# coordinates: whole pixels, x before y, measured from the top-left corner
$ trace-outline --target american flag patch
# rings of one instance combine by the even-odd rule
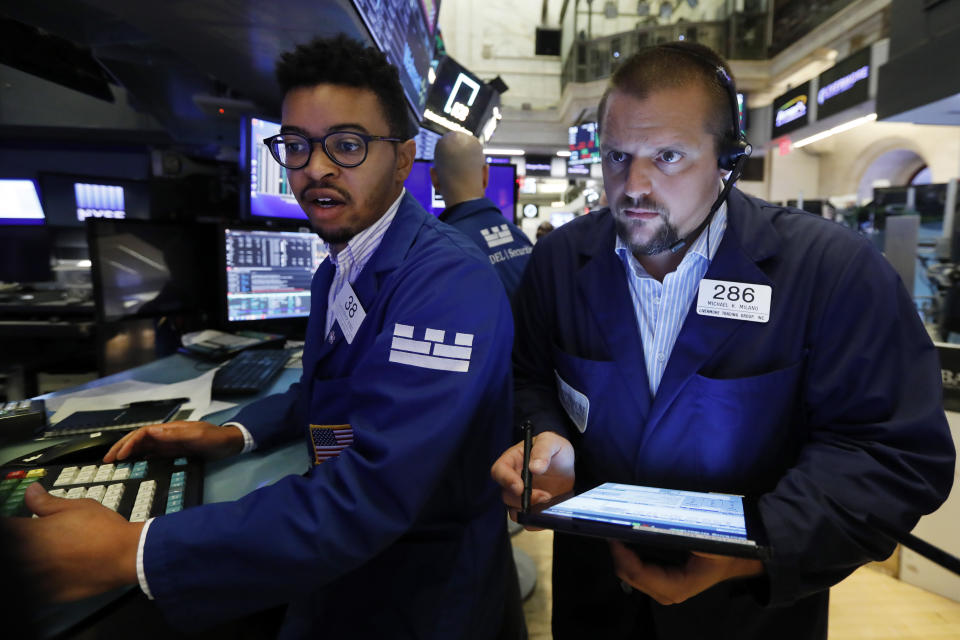
[[[507,224],[496,226],[481,230],[481,233],[489,248],[494,248],[513,241],[513,236]]]
[[[311,442],[314,453],[314,464],[319,464],[329,459],[337,457],[341,451],[353,444],[353,428],[348,424],[343,425],[309,425]]]
[[[389,361],[423,368],[459,372],[467,372],[469,368],[474,334],[454,333],[453,344],[445,344],[447,332],[442,330],[428,328],[424,330],[423,340],[414,339],[415,327],[396,323],[394,331]]]

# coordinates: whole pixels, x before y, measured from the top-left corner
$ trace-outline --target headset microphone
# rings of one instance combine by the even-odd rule
[[[725,69],[700,53],[679,44],[663,44],[661,48],[682,54],[707,64],[716,74],[717,80],[727,93],[730,100],[732,129],[725,135],[718,157],[718,167],[731,173],[723,183],[723,188],[703,221],[689,234],[669,246],[670,253],[676,253],[684,248],[708,226],[713,216],[727,198],[731,189],[742,173],[745,162],[752,152],[752,147],[746,139],[741,129],[737,97],[732,80]]]

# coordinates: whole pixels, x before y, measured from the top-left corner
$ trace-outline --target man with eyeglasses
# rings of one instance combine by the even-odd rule
[[[108,462],[149,454],[222,457],[304,435],[313,465],[304,476],[288,476],[233,503],[210,504],[136,525],[89,501],[64,501],[33,489],[25,500],[40,519],[18,523],[29,565],[55,598],[74,599],[136,582],[175,626],[196,629],[272,607],[287,606],[281,637],[487,639],[525,636],[502,503],[486,470],[509,439],[512,402],[509,358],[513,331],[509,304],[494,270],[470,240],[425,212],[402,187],[416,153],[397,70],[377,51],[341,37],[298,47],[279,61],[276,74],[284,91],[281,133],[264,141],[287,173],[292,192],[331,253],[315,274],[302,380],[287,391],[249,405],[222,427],[199,421],[150,426],[127,435],[103,459]]]

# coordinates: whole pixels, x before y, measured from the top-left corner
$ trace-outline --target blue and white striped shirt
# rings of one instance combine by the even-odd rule
[[[726,202],[716,212],[705,233],[701,234],[687,252],[676,270],[666,275],[662,283],[649,275],[632,254],[628,248],[617,235],[615,250],[624,265],[642,342],[651,397],[655,396],[671,353],[702,279],[723,237],[726,227]]]
[[[334,309],[334,302],[346,282],[353,284],[380,244],[386,231],[394,218],[406,190],[402,189],[400,195],[393,203],[379,220],[350,239],[344,248],[335,254],[328,243],[329,258],[335,269],[335,273],[329,291],[325,330],[326,335],[331,332],[335,318]]]

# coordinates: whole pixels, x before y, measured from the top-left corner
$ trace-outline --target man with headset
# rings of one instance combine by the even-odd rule
[[[941,407],[941,387],[935,351],[898,276],[868,241],[824,219],[750,198],[732,187],[750,150],[740,130],[733,83],[724,62],[709,48],[689,43],[672,43],[639,51],[616,70],[598,107],[603,171],[609,207],[567,223],[537,244],[516,298],[515,380],[518,418],[532,421],[535,434],[528,467],[533,477],[532,503],[608,481],[681,489],[755,495],[772,554],[766,561],[694,553],[672,559],[641,557],[620,543],[556,533],[554,539],[554,638],[827,638],[828,588],[868,561],[888,556],[895,544],[865,523],[876,520],[897,531],[910,531],[920,515],[936,509],[950,489],[955,454]],[[509,507],[520,507],[523,442],[506,450],[491,469]],[[734,306],[748,290],[751,304]],[[716,312],[717,304],[738,313]]]

